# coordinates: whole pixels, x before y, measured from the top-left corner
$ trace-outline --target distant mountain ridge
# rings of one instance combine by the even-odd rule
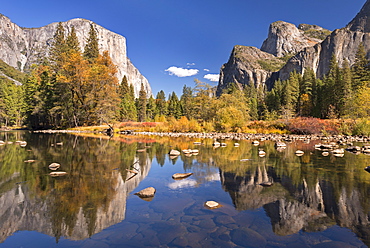
[[[318,78],[321,78],[328,72],[331,58],[334,54],[338,61],[340,67],[346,59],[351,66],[355,60],[355,56],[359,46],[362,43],[368,56],[370,55],[370,0],[367,0],[361,10],[347,26],[341,29],[337,29],[332,32],[315,25],[302,24],[297,27],[292,24],[279,21],[271,24],[270,27],[268,37],[264,42],[260,50],[256,48],[254,52],[258,51],[259,55],[265,52],[279,58],[286,57],[287,61],[282,64],[281,68],[276,67],[264,68],[260,67],[257,63],[252,63],[253,58],[249,49],[238,49],[239,53],[235,53],[235,47],[228,62],[221,67],[220,76],[220,80],[217,89],[217,94],[220,95],[225,88],[234,83],[241,89],[253,83],[257,87],[260,85],[266,85],[267,89],[271,89],[275,80],[279,79],[284,80],[288,79],[291,72],[295,71],[302,74],[308,68],[312,68]],[[271,57],[263,62],[271,65],[275,58]],[[249,57],[248,64],[238,58]],[[261,56],[257,56],[255,60],[260,60]],[[250,66],[253,64],[258,66]]]
[[[300,24],[298,27],[293,24],[282,21],[278,21],[271,24],[269,30],[268,37],[263,43],[261,49],[254,47],[236,45],[234,48],[228,62],[221,67],[219,83],[217,87],[217,95],[220,95],[224,89],[229,87],[230,84],[235,84],[238,88],[243,89],[245,85],[254,84],[257,88],[264,83],[270,90],[276,77],[276,72],[280,70],[289,58],[303,49],[309,47],[311,47],[321,42],[331,31],[327,30],[316,25]]]
[[[14,23],[7,17],[0,14],[0,59],[9,65],[21,71],[28,71],[31,65],[40,63],[43,59],[49,55],[49,48],[52,43],[56,28],[58,23],[52,23],[43,27],[37,28],[23,28]],[[106,29],[86,19],[77,18],[62,23],[66,31],[69,32],[73,26],[75,29],[81,48],[85,46],[90,26],[92,23],[98,35],[99,47],[100,52],[107,51],[112,59],[113,63],[117,66],[117,77],[120,82],[126,74],[129,83],[133,84],[135,91],[135,95],[138,96],[142,83],[148,95],[152,95],[151,87],[148,81],[131,62],[127,57],[126,46],[126,39],[122,36]]]

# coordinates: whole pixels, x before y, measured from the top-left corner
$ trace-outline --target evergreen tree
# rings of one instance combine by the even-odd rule
[[[353,65],[352,64],[353,82],[353,90],[356,91],[370,82],[370,72],[369,67],[370,67],[369,63],[370,61],[367,59],[365,49],[362,43],[361,42],[356,53],[355,57],[355,61]]]
[[[120,106],[119,119],[122,121],[136,121],[137,119],[137,113],[133,89],[134,88],[129,86],[128,81],[126,75],[123,78],[119,87],[119,96],[121,100]]]
[[[154,96],[150,96],[150,97],[147,102],[146,113],[146,117],[147,121],[153,121],[155,117],[156,113],[155,99],[152,97]]]
[[[323,104],[323,118],[337,118],[338,116],[338,97],[339,91],[338,86],[340,83],[340,69],[337,60],[336,55],[335,57],[334,53],[330,61],[329,71],[323,81],[323,90],[325,94],[324,93]]]
[[[257,91],[255,86],[253,82],[252,84],[246,86],[245,89],[245,94],[246,98],[249,103],[250,115],[251,120],[258,120],[258,110],[257,95]]]
[[[146,112],[147,98],[145,89],[143,84],[141,84],[141,88],[139,93],[139,97],[137,100],[137,107],[138,121],[140,122],[144,122],[146,119]]]
[[[155,101],[156,99],[156,113],[160,116],[167,116],[168,112],[168,107],[165,94],[163,90],[162,90],[158,92]]]
[[[23,90],[22,86],[17,85],[12,81],[2,77],[0,77],[0,119],[3,119],[5,126],[13,126],[11,125],[21,126],[23,122],[25,106],[23,99]]]
[[[191,87],[186,87],[188,86],[184,85],[182,93],[180,100],[181,108],[182,106],[183,115],[185,116],[189,119],[193,118],[193,113],[192,115],[193,109],[193,92]]]
[[[66,47],[67,53],[71,53],[74,52],[81,53],[79,43],[74,26],[72,26],[71,31],[67,37],[66,43]]]
[[[91,64],[97,57],[98,59],[99,51],[98,39],[96,31],[92,23],[90,26],[89,36],[88,38],[85,46],[83,55],[85,59],[89,61]]]
[[[292,71],[288,80],[284,81],[283,88],[283,93],[281,98],[282,100],[282,107],[281,112],[284,118],[288,118],[288,119],[294,116],[296,112],[297,108],[298,101],[299,95],[299,88],[300,82],[302,79],[301,75],[299,74],[295,71]]]
[[[176,117],[174,118],[178,119],[182,116],[182,112],[180,102],[175,92],[171,93],[173,94],[170,94],[168,102],[168,115],[171,116]]]
[[[51,63],[53,66],[54,71],[58,71],[64,63],[65,59],[65,54],[67,50],[65,34],[65,30],[61,22],[59,22],[56,30],[52,44],[50,48],[50,59]]]
[[[306,69],[303,76],[301,81],[300,82],[300,92],[298,102],[298,112],[300,116],[311,116],[313,107],[313,101],[312,97],[313,93],[313,85],[315,84],[316,78],[314,71],[310,68],[306,68]]]
[[[338,106],[339,116],[342,117],[350,114],[351,110],[352,101],[353,97],[352,90],[352,73],[349,64],[348,60],[345,60],[343,64],[343,68],[341,70],[341,75],[338,93]]]

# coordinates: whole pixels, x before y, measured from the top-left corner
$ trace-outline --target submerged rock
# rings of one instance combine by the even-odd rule
[[[174,179],[183,179],[188,177],[192,175],[194,173],[176,173],[171,177]]]
[[[273,185],[273,182],[267,181],[269,182],[264,182],[260,183],[261,186],[268,187]]]
[[[67,172],[64,172],[61,171],[57,172],[53,172],[49,173],[49,175],[55,177],[59,176],[63,176],[67,174]]]
[[[134,194],[140,197],[141,198],[145,198],[154,197],[155,193],[156,193],[156,189],[153,187],[150,187],[146,188]]]

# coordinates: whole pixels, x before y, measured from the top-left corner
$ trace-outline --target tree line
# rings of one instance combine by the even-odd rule
[[[135,121],[144,122],[164,122],[170,120],[181,120],[182,124],[194,123],[204,131],[239,131],[248,121],[262,120],[290,119],[295,117],[338,118],[358,118],[367,117],[370,112],[370,78],[369,61],[362,43],[358,48],[354,64],[350,67],[349,62],[345,60],[340,68],[335,56],[331,58],[329,72],[321,79],[317,79],[313,69],[305,68],[303,75],[292,71],[288,80],[275,82],[273,88],[268,92],[265,85],[245,85],[242,91],[233,83],[217,97],[215,87],[195,79],[195,87],[184,86],[180,98],[174,91],[167,96],[163,90],[157,93],[156,97],[148,96],[142,84],[139,95],[136,99],[133,86],[125,75],[120,83],[116,77],[116,68],[107,52],[99,53],[97,33],[91,24],[88,38],[82,52],[74,27],[67,33],[63,26],[59,23],[47,58],[38,65],[34,65],[31,71],[19,86],[4,77],[0,77],[0,120],[3,125],[26,125],[32,129],[51,128],[67,128],[71,127],[100,125],[104,123]]]

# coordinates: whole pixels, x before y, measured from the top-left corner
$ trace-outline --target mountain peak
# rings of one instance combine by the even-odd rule
[[[359,31],[369,33],[370,31],[370,0],[367,0],[366,2],[360,11],[356,16],[346,27],[352,31]]]

